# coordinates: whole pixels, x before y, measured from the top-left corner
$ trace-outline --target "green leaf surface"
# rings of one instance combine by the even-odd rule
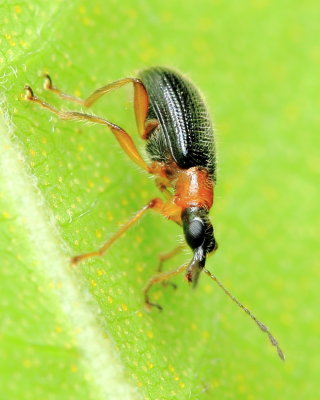
[[[8,1],[0,6],[1,32],[0,45],[0,275],[1,283],[0,306],[0,399],[60,399],[200,399],[314,399],[318,390],[319,363],[318,340],[320,332],[318,290],[319,273],[318,234],[320,220],[318,211],[320,162],[319,157],[318,111],[320,104],[318,22],[319,4],[315,1],[205,1],[197,3],[182,1],[111,1],[73,2],[34,0],[30,2]],[[236,306],[204,275],[197,289],[192,291],[181,276],[175,278],[178,289],[155,287],[151,296],[165,308],[162,313],[144,310],[141,288],[155,271],[159,253],[173,249],[182,237],[180,228],[151,212],[114,245],[103,258],[89,260],[72,269],[68,262],[70,256],[98,248],[117,228],[152,198],[159,195],[152,180],[131,163],[110,133],[102,127],[60,120],[22,99],[24,84],[30,84],[37,94],[60,109],[81,109],[44,91],[42,74],[49,72],[55,84],[70,94],[84,97],[100,86],[126,76],[135,76],[138,70],[153,65],[167,65],[188,74],[204,94],[216,124],[219,170],[214,209],[211,213],[220,249],[207,265],[278,337],[288,360],[282,364],[264,336]],[[109,95],[94,106],[93,112],[119,124],[132,133],[142,152],[143,144],[137,135],[133,115],[131,89],[122,89]],[[165,268],[174,268],[191,257],[185,253],[169,261]]]

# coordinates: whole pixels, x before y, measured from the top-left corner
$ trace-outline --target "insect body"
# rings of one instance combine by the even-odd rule
[[[199,93],[191,83],[172,71],[161,68],[154,68],[141,72],[140,78],[147,91],[150,102],[147,115],[147,120],[155,120],[160,123],[148,135],[146,149],[162,179],[157,180],[163,187],[172,186],[175,195],[169,200],[167,216],[183,226],[185,237],[188,244],[194,252],[194,257],[187,269],[187,279],[196,284],[200,271],[205,266],[206,255],[216,248],[216,244],[213,234],[213,229],[208,217],[208,213],[213,203],[213,188],[215,180],[215,157],[213,131],[210,119],[203,101]]]
[[[186,241],[193,252],[192,260],[173,271],[167,272],[160,272],[150,279],[144,290],[145,302],[148,306],[155,306],[161,309],[159,305],[152,303],[149,298],[149,290],[156,283],[163,282],[180,273],[185,272],[187,280],[195,285],[202,270],[220,286],[225,293],[252,318],[262,331],[266,332],[271,342],[277,349],[279,356],[284,360],[284,356],[276,340],[267,328],[224,287],[218,279],[205,268],[206,256],[217,249],[213,228],[208,216],[209,211],[213,203],[213,192],[216,179],[216,162],[213,129],[204,101],[194,85],[178,73],[168,69],[156,67],[143,70],[137,78],[125,78],[112,83],[97,90],[85,100],[68,95],[53,86],[51,78],[46,74],[44,87],[64,99],[89,107],[105,94],[128,83],[132,83],[134,88],[134,108],[139,134],[146,142],[146,151],[150,158],[150,163],[146,163],[139,153],[130,135],[119,126],[95,115],[77,112],[61,111],[36,97],[30,87],[26,85],[26,100],[31,101],[52,112],[62,119],[89,121],[107,126],[115,136],[122,148],[135,163],[154,176],[156,184],[165,198],[153,198],[125,224],[98,250],[76,256],[71,259],[74,264],[91,257],[103,255],[110,246],[129,228],[144,215],[147,210],[151,209],[182,226]],[[177,253],[181,246],[160,259],[162,261]]]

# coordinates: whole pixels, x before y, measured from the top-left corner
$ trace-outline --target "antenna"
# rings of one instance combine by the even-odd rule
[[[285,357],[283,352],[279,345],[278,341],[275,338],[271,333],[267,327],[254,316],[248,308],[247,308],[236,299],[223,285],[217,278],[216,276],[206,269],[204,269],[204,273],[207,275],[218,284],[218,285],[230,299],[240,307],[256,324],[260,329],[263,332],[267,334],[272,345],[276,347],[278,355],[282,361],[285,361]]]

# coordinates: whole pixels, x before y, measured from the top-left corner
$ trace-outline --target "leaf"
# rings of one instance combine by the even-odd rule
[[[317,133],[314,109],[292,87],[293,83],[314,104],[319,105],[319,84],[310,84],[309,76],[317,76],[316,67],[319,56],[314,38],[317,4],[307,9],[297,2],[293,8],[273,2],[227,3],[206,1],[197,7],[191,2],[112,2],[47,2],[35,0],[30,3],[8,2],[0,7],[2,29],[0,65],[1,105],[0,137],[1,309],[1,342],[0,388],[3,399],[193,399],[296,398],[296,393],[304,392],[304,398],[313,398],[319,370],[315,349],[320,328],[312,305],[306,313],[303,304],[316,304],[318,268],[315,247],[319,224],[317,196],[314,180],[318,173],[319,136],[315,134],[307,141],[301,131]],[[110,132],[96,126],[61,121],[22,99],[23,85],[30,84],[37,95],[59,108],[80,109],[42,90],[42,74],[49,72],[57,86],[74,95],[84,97],[100,86],[125,76],[135,76],[138,69],[157,64],[167,65],[188,73],[205,94],[218,126],[220,168],[213,219],[220,248],[207,266],[268,325],[283,344],[289,361],[283,366],[264,337],[240,310],[236,309],[216,286],[203,275],[197,290],[191,290],[181,277],[174,278],[179,289],[156,287],[151,296],[165,308],[162,313],[145,311],[141,289],[155,271],[159,253],[172,249],[178,243],[181,232],[176,226],[151,213],[115,243],[104,257],[90,260],[72,269],[68,262],[70,256],[98,248],[114,231],[150,199],[159,195],[152,180],[138,170],[122,152]],[[109,95],[93,108],[93,112],[121,125],[131,133],[143,152],[143,144],[136,133],[132,109],[132,90],[123,89]],[[188,253],[167,262],[166,268],[173,268],[190,258]],[[291,55],[299,51],[300,58]]]

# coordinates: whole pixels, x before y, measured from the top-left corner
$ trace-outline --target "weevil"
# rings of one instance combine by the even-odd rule
[[[213,127],[204,100],[195,86],[185,77],[171,69],[160,67],[153,67],[141,71],[137,78],[124,78],[97,89],[85,100],[66,94],[54,86],[49,75],[45,75],[44,88],[60,96],[60,98],[80,104],[85,107],[90,107],[104,95],[127,84],[132,84],[134,91],[134,108],[137,127],[140,137],[146,142],[146,151],[150,159],[148,164],[141,156],[132,138],[123,128],[96,115],[73,111],[61,111],[35,96],[30,86],[26,86],[25,99],[57,115],[60,119],[86,121],[103,125],[110,129],[124,151],[134,163],[155,177],[155,183],[163,195],[163,199],[157,197],[151,200],[143,207],[97,250],[76,256],[70,260],[74,264],[94,256],[102,256],[117,239],[150,209],[182,226],[186,242],[193,252],[192,260],[172,271],[166,272],[159,271],[147,284],[144,289],[144,298],[146,306],[155,307],[161,310],[161,306],[150,301],[149,291],[154,284],[167,281],[174,276],[184,272],[187,280],[195,286],[202,271],[219,285],[226,295],[246,313],[269,338],[272,345],[276,347],[279,357],[284,361],[284,355],[277,341],[266,326],[262,323],[225,288],[215,275],[205,268],[207,256],[217,250],[217,243],[214,236],[214,230],[209,218],[209,212],[213,204],[216,175],[216,157]],[[162,257],[163,261],[175,255],[181,248],[180,246]]]

